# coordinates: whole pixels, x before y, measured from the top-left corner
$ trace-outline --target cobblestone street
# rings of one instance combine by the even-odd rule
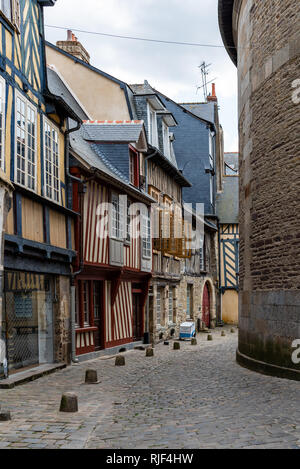
[[[146,358],[144,351],[131,351],[126,354],[126,367],[121,368],[115,367],[113,359],[101,359],[68,368],[34,382],[9,390],[0,390],[0,402],[3,408],[12,412],[12,422],[0,423],[0,448],[100,448],[119,449],[142,448],[160,449],[229,448],[300,448],[300,402],[299,383],[256,374],[240,367],[235,362],[235,352],[237,344],[237,333],[233,334],[226,327],[226,337],[221,337],[221,329],[213,331],[214,341],[209,343],[205,334],[198,335],[198,345],[193,347],[188,343],[181,343],[181,351],[173,351],[171,341],[170,346],[159,345],[155,349],[155,358]],[[79,412],[75,414],[63,414],[58,412],[61,394],[65,391],[77,393],[79,400]],[[101,383],[93,386],[83,384],[85,369],[96,368]]]

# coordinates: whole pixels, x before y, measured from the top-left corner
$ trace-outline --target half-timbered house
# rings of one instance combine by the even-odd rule
[[[153,218],[154,231],[153,236],[153,279],[150,292],[148,306],[150,329],[152,341],[155,342],[178,334],[181,318],[179,311],[181,301],[180,296],[180,284],[182,279],[181,264],[181,259],[191,255],[186,250],[184,244],[184,231],[182,197],[182,190],[192,186],[178,168],[173,146],[174,136],[173,128],[177,127],[177,122],[173,115],[166,107],[160,98],[146,81],[141,85],[129,85],[134,94],[135,113],[137,117],[144,119],[150,147],[146,160],[147,188],[148,192],[157,202],[156,213]]]
[[[143,155],[147,150],[147,140],[143,121],[86,121],[81,130],[71,136],[71,172],[82,180],[82,184],[75,183],[73,192],[74,196],[74,210],[80,212],[81,216],[75,230],[75,236],[78,255],[74,268],[77,272],[76,277],[76,355],[86,358],[101,350],[118,351],[121,347],[131,348],[135,344],[144,340],[144,334],[147,329],[145,322],[145,308],[152,268],[151,230],[150,221],[152,199],[144,192]]]
[[[238,324],[238,310],[239,270],[239,157],[238,153],[224,153],[223,187],[217,196],[217,212],[219,220],[220,283],[221,297],[221,307],[222,319],[225,323]]]
[[[10,370],[46,363],[65,362],[70,359],[69,302],[71,266],[74,255],[74,221],[77,217],[69,203],[68,192],[69,179],[67,170],[65,144],[68,134],[67,119],[71,118],[80,124],[81,118],[69,106],[61,95],[57,95],[51,89],[46,70],[44,39],[43,7],[55,5],[55,0],[2,0],[0,4],[0,123],[0,167],[14,188],[12,208],[8,215],[5,228],[4,262],[5,276],[2,323],[6,345],[6,357]]]

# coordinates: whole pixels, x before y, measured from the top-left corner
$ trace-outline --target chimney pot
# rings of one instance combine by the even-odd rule
[[[67,40],[70,41],[72,40],[72,32],[73,31],[69,30],[67,32]]]

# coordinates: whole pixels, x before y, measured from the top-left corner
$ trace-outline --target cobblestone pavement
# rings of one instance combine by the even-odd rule
[[[149,448],[153,449],[238,448],[300,448],[300,383],[260,375],[239,367],[234,360],[237,341],[237,332],[233,335],[227,327],[226,337],[222,338],[220,328],[213,331],[214,341],[208,342],[205,334],[198,335],[198,345],[193,347],[187,342],[181,344],[181,351],[174,351],[171,346],[156,345],[154,358],[146,358],[143,351],[126,352],[126,367],[116,368],[112,359],[100,359],[72,367],[11,390],[0,390],[0,403],[3,409],[12,411],[12,422],[0,423],[0,448],[107,448],[112,449]],[[77,393],[79,400],[79,412],[75,414],[63,414],[58,411],[61,395],[64,391]],[[101,384],[90,386],[83,384],[85,371],[89,368],[97,369]]]

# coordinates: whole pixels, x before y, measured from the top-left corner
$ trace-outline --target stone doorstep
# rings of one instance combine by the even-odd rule
[[[19,372],[6,379],[0,380],[0,389],[11,389],[16,386],[24,384],[60,370],[64,369],[68,365],[61,363],[57,364],[45,364],[22,372],[22,371]]]

